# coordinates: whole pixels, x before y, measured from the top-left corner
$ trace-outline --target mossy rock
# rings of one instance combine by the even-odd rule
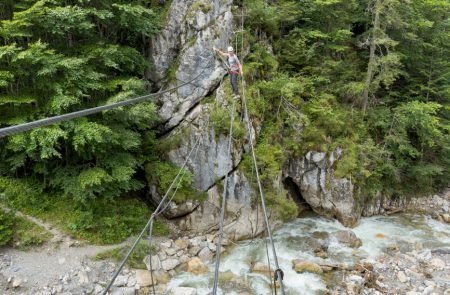
[[[349,230],[340,230],[332,234],[337,240],[340,243],[352,248],[358,248],[362,245],[362,241],[355,234],[355,233]]]
[[[315,231],[312,233],[312,237],[317,239],[324,240],[328,239],[329,238],[329,234],[328,232],[320,231]]]
[[[227,290],[231,290],[236,291],[240,294],[244,294],[248,293],[251,294],[251,289],[246,280],[243,278],[229,271],[226,272],[221,272],[219,278],[219,284],[222,289]]]
[[[297,259],[292,261],[294,270],[298,273],[302,273],[307,272],[321,275],[323,272],[322,268],[317,264],[312,262],[307,261],[303,261]]]
[[[209,269],[199,258],[195,257],[188,262],[187,267],[187,271],[196,275],[200,275],[208,272],[209,270]]]
[[[265,264],[260,262],[257,262],[252,266],[251,271],[253,273],[259,273],[265,275],[269,277],[271,276],[271,272],[269,266]]]
[[[319,252],[315,252],[315,256],[318,257],[325,259],[329,258],[328,257],[328,253],[325,251],[317,251]]]

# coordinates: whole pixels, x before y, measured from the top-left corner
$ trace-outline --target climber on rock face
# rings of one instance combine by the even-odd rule
[[[229,71],[231,84],[233,91],[234,97],[237,98],[239,97],[238,84],[238,77],[239,73],[242,77],[243,73],[242,66],[238,58],[234,53],[233,47],[229,46],[227,50],[227,52],[223,52],[213,47],[213,50],[217,52],[221,55],[228,58]]]

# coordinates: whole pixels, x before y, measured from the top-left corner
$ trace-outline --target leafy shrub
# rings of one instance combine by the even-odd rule
[[[127,264],[131,267],[137,269],[146,269],[146,265],[143,261],[146,256],[150,254],[156,254],[156,250],[154,246],[149,245],[148,241],[142,239],[138,244],[133,252],[129,258]],[[127,245],[127,246],[115,248],[110,250],[105,251],[100,253],[95,256],[95,260],[102,260],[111,259],[118,262],[123,260],[125,256],[128,252],[131,246]]]
[[[189,9],[188,13],[188,17],[193,17],[196,12],[201,11],[206,14],[212,10],[212,8],[211,4],[203,2],[205,1],[203,0],[197,0],[197,1],[193,3]]]
[[[275,214],[275,216],[285,222],[286,222],[295,218],[298,216],[298,207],[296,203],[292,200],[288,199],[286,196],[286,192],[278,193],[273,191],[269,191],[265,193],[266,204]]]
[[[179,172],[180,168],[173,164],[169,162],[159,162],[147,163],[145,167],[147,177],[150,183],[155,184],[157,188],[160,195],[164,195]],[[181,203],[190,200],[197,200],[202,201],[206,199],[206,193],[195,190],[192,186],[192,178],[193,176],[191,172],[187,170],[181,172],[180,177],[181,181],[178,185],[178,181],[173,187],[174,190],[178,186],[178,190],[173,200],[177,203]],[[181,177],[184,173],[184,175],[181,179]]]
[[[16,218],[15,228],[14,233],[14,247],[23,250],[27,250],[32,247],[39,246],[43,245],[46,242],[51,239],[53,235],[47,231],[43,228],[34,223],[22,218]]]
[[[74,5],[56,1],[34,1],[18,0],[2,4],[2,10],[9,12],[0,14],[0,38],[4,41],[0,47],[0,72],[0,125],[6,126],[123,100],[146,93],[148,84],[141,78],[149,65],[141,50],[148,39],[159,31],[161,26],[159,16],[151,8],[164,12],[170,4],[162,6],[153,1],[144,5],[139,1],[104,1],[100,6],[94,1],[79,1]],[[126,192],[140,189],[144,186],[135,175],[141,164],[142,133],[153,127],[157,117],[155,104],[147,102],[102,113],[97,115],[58,124],[9,137],[0,143],[0,175],[24,180],[20,183],[35,187],[35,191],[19,193],[19,189],[8,188],[13,194],[22,198],[14,197],[15,202],[35,202],[43,191],[65,196],[78,203],[88,203],[91,199],[99,197],[117,197]]]
[[[14,222],[15,220],[14,215],[11,211],[7,213],[0,209],[0,246],[4,246],[9,244],[12,240],[14,235]]]

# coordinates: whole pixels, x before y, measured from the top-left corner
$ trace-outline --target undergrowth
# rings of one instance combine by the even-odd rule
[[[51,239],[53,235],[41,227],[32,222],[22,218],[16,216],[15,220],[14,231],[13,243],[13,247],[22,250],[27,250],[31,248],[31,247],[40,246],[44,244]]]
[[[154,246],[149,245],[147,241],[141,241],[136,247],[132,254],[131,254],[129,259],[127,263],[129,267],[137,269],[146,269],[146,265],[143,261],[145,257],[150,254],[156,254],[156,250]],[[99,253],[95,256],[94,260],[103,260],[110,259],[116,261],[122,261],[128,252],[129,250],[129,245],[124,246],[116,248]]]
[[[127,238],[140,232],[145,225],[152,212],[144,202],[134,198],[128,198],[124,197],[115,199],[103,198],[99,198],[82,205],[68,200],[67,199],[50,196],[40,193],[33,196],[33,192],[29,188],[11,190],[6,187],[4,197],[3,201],[9,206],[30,215],[41,219],[53,225],[63,232],[64,232],[75,238],[87,241],[87,242],[101,245],[118,243],[123,241]],[[168,225],[156,220],[154,234],[157,235],[167,235],[169,231]],[[17,181],[17,185],[26,186],[26,184]],[[31,194],[24,195],[25,192],[29,192]]]
[[[42,245],[53,237],[53,235],[34,223],[20,217],[15,216],[13,212],[5,212],[0,209],[0,246],[11,246],[20,250],[27,250],[32,247]]]

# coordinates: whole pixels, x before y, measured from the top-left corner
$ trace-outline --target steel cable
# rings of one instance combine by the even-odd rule
[[[273,256],[276,268],[275,273],[275,277],[279,280],[281,293],[283,295],[285,295],[285,291],[283,281],[283,273],[280,268],[270,226],[267,211],[265,204],[265,199],[258,168],[255,152],[253,144],[252,135],[253,134],[249,116],[246,98],[246,84],[243,76],[242,79],[242,97],[244,108],[244,116],[247,123],[249,142],[251,150],[253,162],[255,169],[258,186],[261,201],[261,205],[268,235],[272,250]],[[242,13],[242,31],[244,28],[244,13]],[[276,286],[273,287],[276,288]]]
[[[144,234],[151,224],[152,224],[157,212],[159,212],[167,198],[174,185],[178,180],[188,161],[192,153],[199,143],[200,141],[200,136],[191,150],[182,166],[178,172],[178,173],[167,190],[164,196],[157,207],[145,226],[125,257],[122,261],[118,269],[113,276],[110,282],[102,294],[106,295],[109,290],[117,277],[120,273],[132,253],[142,238]],[[149,237],[149,241],[151,241],[151,237]]]
[[[151,244],[151,240],[153,228],[153,221],[167,209],[172,201],[181,185],[182,180],[184,176],[186,173],[187,169],[183,169],[183,171],[181,175],[178,180],[176,187],[169,200],[167,201],[165,206],[157,212],[155,210],[154,219],[151,223],[149,227],[149,244]],[[152,287],[153,294],[156,295],[155,284],[154,285],[153,272],[153,267],[151,259],[152,257],[151,251],[149,254],[149,262]],[[195,162],[197,158],[200,145],[201,144],[197,144],[197,145],[193,162],[194,161]],[[205,125],[205,129],[207,130],[209,126],[210,120],[208,119],[206,124]]]
[[[10,136],[19,133],[46,126],[56,123],[90,115],[95,114],[112,109],[137,103],[142,102],[152,97],[155,97],[163,94],[168,93],[187,85],[190,84],[197,79],[203,74],[205,70],[204,69],[201,73],[189,81],[172,88],[156,93],[149,94],[123,101],[106,105],[78,111],[74,112],[38,120],[31,122],[21,124],[3,128],[0,129],[0,138]]]
[[[219,236],[217,240],[216,249],[216,256],[214,276],[213,295],[217,294],[219,274],[220,261],[221,253],[221,246],[223,238],[224,216],[226,201],[228,190],[228,173],[226,173],[225,178],[224,185],[224,189],[221,208],[219,228]],[[228,154],[230,158],[231,164],[233,163],[232,158],[231,150],[233,134],[233,127],[235,111],[235,99],[233,98],[232,108],[230,118],[230,123],[228,143]]]

